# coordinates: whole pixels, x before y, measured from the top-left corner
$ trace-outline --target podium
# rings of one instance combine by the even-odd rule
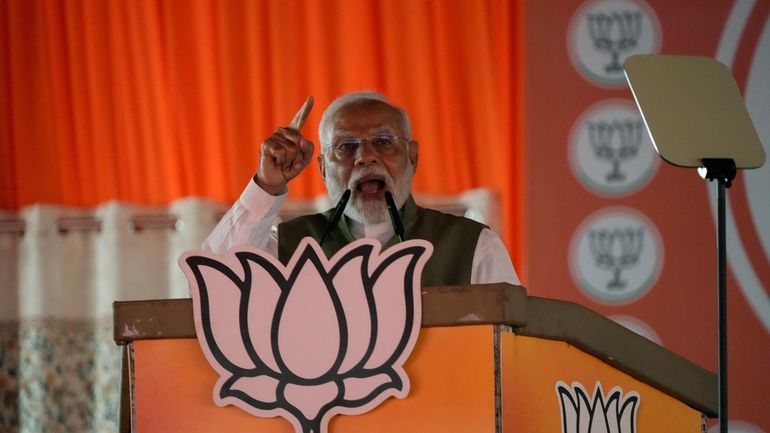
[[[702,432],[703,416],[714,417],[717,412],[717,376],[579,304],[528,296],[522,287],[505,284],[423,287],[422,327],[417,345],[405,366],[412,385],[409,396],[402,400],[390,398],[367,414],[354,416],[336,415],[329,424],[329,432],[513,433],[587,432],[587,416],[602,422],[634,423],[637,432]],[[293,433],[292,425],[282,418],[257,418],[233,406],[216,407],[211,393],[218,376],[205,359],[195,336],[191,299],[114,302],[114,339],[124,347],[121,399],[121,432],[147,433],[177,431],[204,433],[227,431]]]

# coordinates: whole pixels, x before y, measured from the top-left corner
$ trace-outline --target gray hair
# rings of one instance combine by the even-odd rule
[[[401,118],[405,137],[411,140],[411,123],[407,112],[402,108],[391,104],[385,95],[372,91],[358,91],[343,95],[334,100],[326,109],[323,114],[318,129],[319,140],[321,144],[321,151],[324,152],[331,143],[333,136],[333,119],[337,113],[345,106],[364,103],[368,101],[376,101],[384,103],[397,111]]]

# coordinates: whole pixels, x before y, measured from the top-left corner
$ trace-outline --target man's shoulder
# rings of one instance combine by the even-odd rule
[[[277,225],[280,227],[300,227],[304,226],[321,224],[325,224],[328,219],[328,211],[323,213],[307,214],[294,217],[281,222]]]
[[[475,220],[462,216],[445,212],[435,209],[417,206],[418,217],[440,224],[457,225],[467,226],[467,227],[476,229],[480,231],[488,226]]]

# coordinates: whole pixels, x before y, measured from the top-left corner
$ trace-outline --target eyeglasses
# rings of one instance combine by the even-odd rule
[[[375,152],[381,155],[387,154],[393,151],[400,140],[408,140],[406,137],[387,134],[377,134],[366,137],[339,137],[332,142],[332,149],[337,156],[341,158],[345,158],[353,156],[363,143],[368,142]]]

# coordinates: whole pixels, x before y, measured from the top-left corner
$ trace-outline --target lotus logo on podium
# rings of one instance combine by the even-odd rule
[[[369,411],[389,397],[405,398],[411,385],[403,365],[415,346],[421,323],[421,273],[432,251],[432,244],[423,240],[408,240],[380,253],[380,243],[370,240],[360,240],[350,244],[328,260],[315,240],[305,237],[286,266],[270,255],[255,248],[235,248],[225,257],[196,251],[187,253],[179,259],[191,287],[196,333],[205,357],[219,376],[213,391],[214,402],[220,406],[233,405],[256,416],[267,417],[281,416],[291,422],[297,433],[326,433],[330,419],[337,414],[355,415]]]
[[[592,298],[600,302],[614,304],[631,302],[643,296],[652,286],[659,276],[663,261],[663,248],[660,236],[652,222],[639,212],[630,208],[620,207],[613,207],[600,210],[587,218],[578,228],[573,236],[570,248],[570,269],[573,279],[580,289]]]
[[[617,386],[611,389],[609,393],[605,396],[600,382],[596,382],[592,399],[581,383],[575,382],[570,386],[560,380],[556,384],[556,393],[559,400],[562,419],[562,433],[637,433],[636,421],[638,408],[640,403],[640,394],[634,390],[624,394],[622,388]]]
[[[622,66],[626,58],[634,54],[646,54],[658,52],[661,44],[661,32],[657,17],[653,9],[641,0],[593,0],[587,2],[573,14],[568,35],[568,49],[575,68],[588,80],[601,86],[619,87],[626,85]]]

